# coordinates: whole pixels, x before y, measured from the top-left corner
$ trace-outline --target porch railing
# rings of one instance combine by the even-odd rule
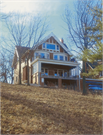
[[[53,74],[55,75],[50,75],[47,73],[41,73],[41,77],[56,78],[65,78],[63,79],[68,78],[77,78],[77,76],[68,75],[66,76],[67,75],[62,75],[62,76],[58,74],[57,75]]]

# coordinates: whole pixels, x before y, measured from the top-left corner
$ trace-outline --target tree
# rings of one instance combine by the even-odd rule
[[[102,11],[100,7],[95,7],[92,9],[90,9],[92,15],[93,15],[95,20],[96,20],[95,26],[91,28],[92,27],[88,27],[85,29],[90,30],[91,30],[96,33],[92,35],[87,35],[91,38],[90,39],[95,41],[95,45],[91,46],[93,47],[89,49],[86,49],[86,50],[82,52],[81,57],[81,59],[87,62],[93,63],[94,62],[98,62],[96,63],[102,62],[102,58],[103,54],[102,47],[103,43],[102,42],[102,33],[103,35],[102,26],[103,22],[102,21]],[[103,66],[102,64],[98,64],[93,70],[89,70],[89,72],[87,73],[82,74],[85,76],[94,76],[94,77],[98,75],[99,75],[100,72],[102,72],[102,66]]]
[[[74,45],[73,48],[75,47],[74,46],[79,49],[73,50],[75,49],[72,49],[72,51],[74,51],[79,54],[85,50],[85,49],[89,49],[90,48],[95,44],[95,40],[89,39],[91,38],[87,35],[91,35],[95,32],[91,30],[87,30],[86,28],[88,27],[92,27],[94,26],[96,21],[94,20],[94,16],[93,16],[89,13],[89,9],[88,4],[91,7],[93,7],[93,1],[91,0],[77,0],[75,8],[75,13],[73,15],[72,14],[69,10],[68,6],[65,11],[65,21],[67,25],[68,29],[67,29],[68,31],[69,39],[71,39],[71,43],[75,44]],[[85,79],[85,76],[83,76],[83,93],[84,95],[87,94]],[[83,73],[85,73],[85,61],[83,61]],[[75,17],[72,23],[72,17],[73,16],[75,15]]]
[[[0,81],[2,82],[9,83],[7,82],[12,83],[13,83],[13,68],[11,68],[12,62],[12,56],[9,52],[9,54],[7,54],[6,50],[3,54],[2,51],[0,51]]]
[[[14,50],[16,45],[20,46],[24,46],[33,48],[33,46],[36,46],[34,45],[40,41],[46,32],[48,28],[47,19],[46,17],[42,18],[38,15],[37,16],[29,14],[28,15],[16,13],[14,14],[11,15],[13,16],[9,16],[11,17],[5,19],[5,25],[8,31],[9,35],[9,39],[5,38],[3,38],[3,43],[4,43],[6,44],[2,44],[2,48],[5,50],[10,51],[8,52],[14,53]],[[22,49],[21,52],[19,55],[19,84],[21,84],[21,59]]]

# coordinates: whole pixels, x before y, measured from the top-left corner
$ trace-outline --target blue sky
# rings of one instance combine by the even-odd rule
[[[50,23],[50,30],[47,34],[47,35],[51,33],[52,32],[59,38],[63,38],[66,44],[67,42],[67,32],[63,27],[67,28],[66,27],[66,25],[62,19],[62,16],[64,13],[66,5],[69,5],[69,7],[73,12],[73,2],[77,1],[75,0],[3,0],[2,3],[3,1],[2,7],[2,11],[6,13],[11,12],[20,12],[22,13],[27,12],[32,13],[34,14],[38,12],[39,13],[43,16],[47,15],[48,17],[48,19]]]
[[[48,17],[48,19],[50,23],[50,30],[45,36],[49,35],[52,31],[57,37],[58,39],[63,38],[65,43],[66,43],[69,49],[70,49],[72,45],[73,46],[72,44],[68,44],[68,40],[71,40],[66,36],[68,36],[68,32],[65,30],[67,27],[65,23],[62,18],[63,15],[65,11],[66,6],[68,5],[69,8],[72,12],[73,14],[74,8],[74,3],[76,3],[76,0],[0,0],[3,2],[1,6],[2,12],[9,13],[9,12],[13,12],[30,13],[34,14],[38,13],[42,15],[43,16],[47,15]],[[6,30],[1,30],[4,31]],[[72,53],[74,54],[73,51]]]

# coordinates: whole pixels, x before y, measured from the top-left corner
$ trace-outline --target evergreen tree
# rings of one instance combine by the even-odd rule
[[[94,32],[93,33],[92,35],[88,35],[90,38],[90,40],[94,40],[95,42],[95,43],[91,48],[87,49],[85,49],[82,53],[80,57],[83,61],[93,63],[93,62],[97,62],[98,64],[95,68],[88,71],[88,73],[82,73],[83,76],[91,76],[95,77],[95,76],[99,75],[100,72],[102,72],[102,65],[103,67],[102,58],[103,54],[102,47],[103,42],[102,39],[102,33],[103,35],[102,28],[102,23],[103,25],[102,18],[102,12],[101,8],[95,7],[96,8],[92,9],[92,15],[94,16],[95,22],[96,22],[94,27],[90,28],[92,27],[87,27],[86,29]]]

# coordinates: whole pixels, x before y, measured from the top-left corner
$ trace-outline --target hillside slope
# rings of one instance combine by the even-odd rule
[[[79,92],[75,92],[72,90],[64,90],[54,89],[40,88],[32,86],[14,85],[7,84],[3,83],[1,83],[1,133],[4,134],[101,134],[102,132],[102,96],[94,96],[92,95],[84,96]]]

